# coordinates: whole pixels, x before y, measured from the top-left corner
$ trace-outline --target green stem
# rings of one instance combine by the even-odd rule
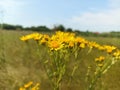
[[[54,90],[59,90],[59,85],[56,85],[54,88]]]
[[[95,77],[91,82],[87,90],[95,90],[95,86],[97,82],[98,78],[102,77],[101,76],[101,72],[98,72],[96,76],[95,74]]]

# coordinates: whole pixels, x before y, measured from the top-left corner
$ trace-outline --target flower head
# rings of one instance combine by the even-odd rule
[[[33,83],[31,80],[30,82],[24,85],[24,88],[26,88],[30,87]]]
[[[58,50],[62,48],[63,48],[63,44],[61,42],[57,41],[49,41],[48,43],[48,47],[52,50]]]
[[[101,62],[105,60],[105,57],[103,56],[99,56],[101,57],[95,58],[96,63],[97,62]]]

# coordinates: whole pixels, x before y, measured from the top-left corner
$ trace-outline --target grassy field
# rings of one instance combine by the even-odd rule
[[[0,90],[19,90],[19,87],[23,86],[26,83],[30,81],[32,81],[35,83],[39,82],[40,84],[40,90],[52,90],[49,79],[47,77],[44,70],[42,63],[42,61],[47,59],[48,57],[46,49],[43,46],[39,47],[39,52],[38,50],[38,46],[35,42],[31,41],[27,44],[19,40],[21,39],[18,39],[22,36],[33,32],[21,31],[8,31],[2,30],[4,31],[0,31]],[[96,51],[92,51],[90,54],[86,54],[86,52],[85,51],[81,51],[79,54],[78,60],[81,60],[81,63],[75,74],[74,78],[72,78],[72,81],[70,85],[67,84],[67,82],[69,75],[69,71],[72,67],[72,63],[70,63],[68,71],[67,70],[68,75],[65,76],[63,80],[63,84],[62,85],[61,90],[85,90],[86,86],[85,79],[86,70],[88,65],[93,65],[92,67],[94,67],[94,59],[97,56],[101,54],[101,53]],[[120,68],[120,62],[119,62],[116,64],[111,68],[108,71],[102,78],[102,85],[98,83],[96,90],[120,90],[120,71],[119,66]],[[101,44],[105,44],[112,45],[116,46],[120,48],[120,39],[118,38],[92,37],[83,37],[87,39],[87,40],[94,41],[95,41]]]

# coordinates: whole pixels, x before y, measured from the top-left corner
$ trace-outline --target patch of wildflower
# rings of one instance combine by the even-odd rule
[[[39,44],[46,44],[47,46],[48,47],[52,50],[58,50],[63,47],[69,48],[73,47],[77,44],[80,48],[85,48],[86,44],[87,44],[87,40],[83,39],[85,38],[79,37],[75,37],[75,34],[74,33],[70,33],[66,32],[67,33],[62,32],[58,32],[60,31],[56,32],[56,34],[51,36],[44,34],[35,33],[24,36],[23,35],[20,39],[23,41],[27,41],[31,39],[38,41],[39,41]],[[61,44],[63,45],[60,45]]]
[[[82,37],[79,37],[77,36],[73,33],[65,32],[61,32],[59,31],[52,35],[51,35],[35,33],[24,36],[23,35],[20,39],[23,41],[27,41],[31,39],[32,39],[38,42],[40,44],[38,45],[43,45],[47,47],[48,48],[50,57],[51,57],[50,60],[47,60],[44,62],[46,71],[49,78],[50,78],[52,85],[53,83],[54,89],[55,90],[59,90],[59,88],[61,84],[63,77],[66,71],[67,64],[69,61],[71,53],[74,55],[75,55],[75,60],[78,55],[78,54],[81,49],[84,50],[86,48],[90,48],[90,51],[96,49],[105,53],[106,53],[106,55],[95,58],[96,66],[95,70],[95,74],[91,78],[91,82],[90,82],[87,90],[94,90],[95,86],[95,85],[97,81],[102,75],[106,73],[108,69],[120,59],[120,51],[117,47],[109,45],[101,45],[93,41],[89,41]],[[73,68],[72,75],[71,73],[72,77],[75,71],[78,67],[78,65],[76,62],[75,65]],[[91,68],[88,68],[88,71],[87,76],[89,76],[89,71],[90,73]],[[23,89],[28,87],[27,86],[20,90],[25,90],[27,89]],[[36,90],[35,88],[34,90]],[[29,87],[29,84],[28,85]]]

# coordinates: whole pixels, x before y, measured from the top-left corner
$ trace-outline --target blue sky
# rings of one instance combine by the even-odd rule
[[[46,26],[51,28],[55,25],[63,24],[66,28],[70,27],[74,29],[78,29],[83,31],[90,30],[88,31],[102,32],[115,31],[119,31],[120,29],[120,0],[0,0],[0,22],[3,22],[11,24],[19,24],[25,26],[31,26],[36,25],[34,26],[42,25],[46,25]]]

